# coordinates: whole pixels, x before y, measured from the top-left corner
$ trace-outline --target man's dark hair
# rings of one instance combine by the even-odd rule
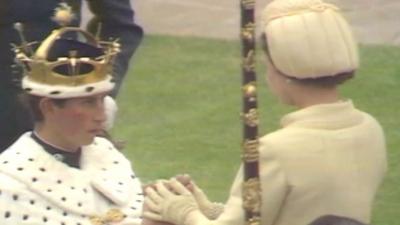
[[[22,94],[20,98],[20,101],[22,101],[22,104],[29,109],[29,111],[34,122],[39,122],[43,121],[44,117],[42,111],[41,113],[40,107],[39,105],[40,101],[43,97],[26,94]],[[65,105],[66,99],[51,99],[51,100],[55,105],[59,107],[63,107]]]

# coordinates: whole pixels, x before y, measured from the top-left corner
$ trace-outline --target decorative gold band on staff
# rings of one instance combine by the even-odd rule
[[[241,0],[241,30],[240,34],[242,45],[242,75],[243,107],[241,115],[243,122],[243,149],[242,156],[244,172],[244,178],[242,195],[243,197],[243,208],[245,211],[245,223],[248,225],[260,225],[261,192],[261,188],[258,171],[259,165],[259,150],[258,129],[259,119],[257,107],[257,91],[255,67],[255,60],[256,56],[255,51],[255,23],[254,16],[255,0]]]
[[[243,153],[242,158],[244,162],[249,163],[253,162],[257,162],[259,158],[259,154],[258,150],[259,146],[259,142],[258,139],[254,139],[256,140],[245,140],[243,144]]]
[[[259,122],[257,109],[255,108],[251,108],[247,113],[243,114],[242,113],[242,118],[244,122],[247,126],[253,127],[257,127]],[[254,99],[253,100],[254,102]]]
[[[243,39],[245,39],[249,41],[253,41],[255,38],[254,39],[255,24],[253,23],[249,23],[245,25],[246,26],[242,28],[242,30],[241,34]]]
[[[255,66],[255,51],[253,50],[249,50],[245,56],[244,55],[243,62],[243,68],[248,72],[254,72]]]
[[[253,213],[260,213],[261,204],[260,189],[260,183],[259,179],[255,178],[252,178],[243,183],[243,188],[244,192],[243,193],[243,205],[244,209]]]

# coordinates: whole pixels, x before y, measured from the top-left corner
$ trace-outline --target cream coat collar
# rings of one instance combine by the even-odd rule
[[[351,100],[346,100],[335,103],[314,105],[288,114],[281,119],[281,125],[284,127],[297,127],[327,129],[340,129],[346,127],[353,126],[362,122],[363,118],[361,111],[355,109],[353,104]]]

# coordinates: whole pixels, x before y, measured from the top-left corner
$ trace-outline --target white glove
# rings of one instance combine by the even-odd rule
[[[198,204],[201,212],[205,215],[208,219],[213,220],[217,219],[219,216],[224,210],[224,204],[215,202],[211,202],[203,191],[192,181],[191,184],[192,193]]]
[[[186,187],[194,196],[198,205],[199,205],[200,210],[208,219],[213,220],[217,219],[219,216],[224,210],[224,204],[215,202],[211,202],[206,195],[195,183],[188,174],[181,174],[174,177],[178,180],[178,181]]]
[[[208,220],[202,214],[199,210],[198,206],[194,197],[182,184],[175,179],[173,179],[167,184],[168,188],[162,182],[158,182],[155,189],[149,186],[146,190],[146,194],[145,203],[148,209],[148,210],[144,212],[144,217],[154,220],[164,221],[178,225],[194,225],[207,224]]]

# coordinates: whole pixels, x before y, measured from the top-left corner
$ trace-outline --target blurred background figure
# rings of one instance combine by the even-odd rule
[[[56,28],[64,25],[75,26],[80,26],[82,1],[76,0],[0,0],[0,106],[0,151],[3,151],[25,131],[32,129],[32,121],[27,110],[20,103],[18,96],[21,91],[19,84],[22,75],[20,70],[14,66],[14,53],[12,50],[12,44],[20,43],[20,38],[17,31],[14,28],[14,23],[19,22],[23,25],[27,42],[36,41],[41,42],[50,32]],[[131,57],[139,45],[143,36],[142,28],[136,24],[134,18],[135,14],[132,8],[130,0],[120,0],[116,1],[108,0],[86,0],[87,4],[93,15],[87,25],[87,29],[93,33],[97,32],[101,40],[118,39],[121,46],[121,52],[117,57],[113,66],[113,74],[116,84],[110,95],[115,98],[117,95],[128,68]]]

